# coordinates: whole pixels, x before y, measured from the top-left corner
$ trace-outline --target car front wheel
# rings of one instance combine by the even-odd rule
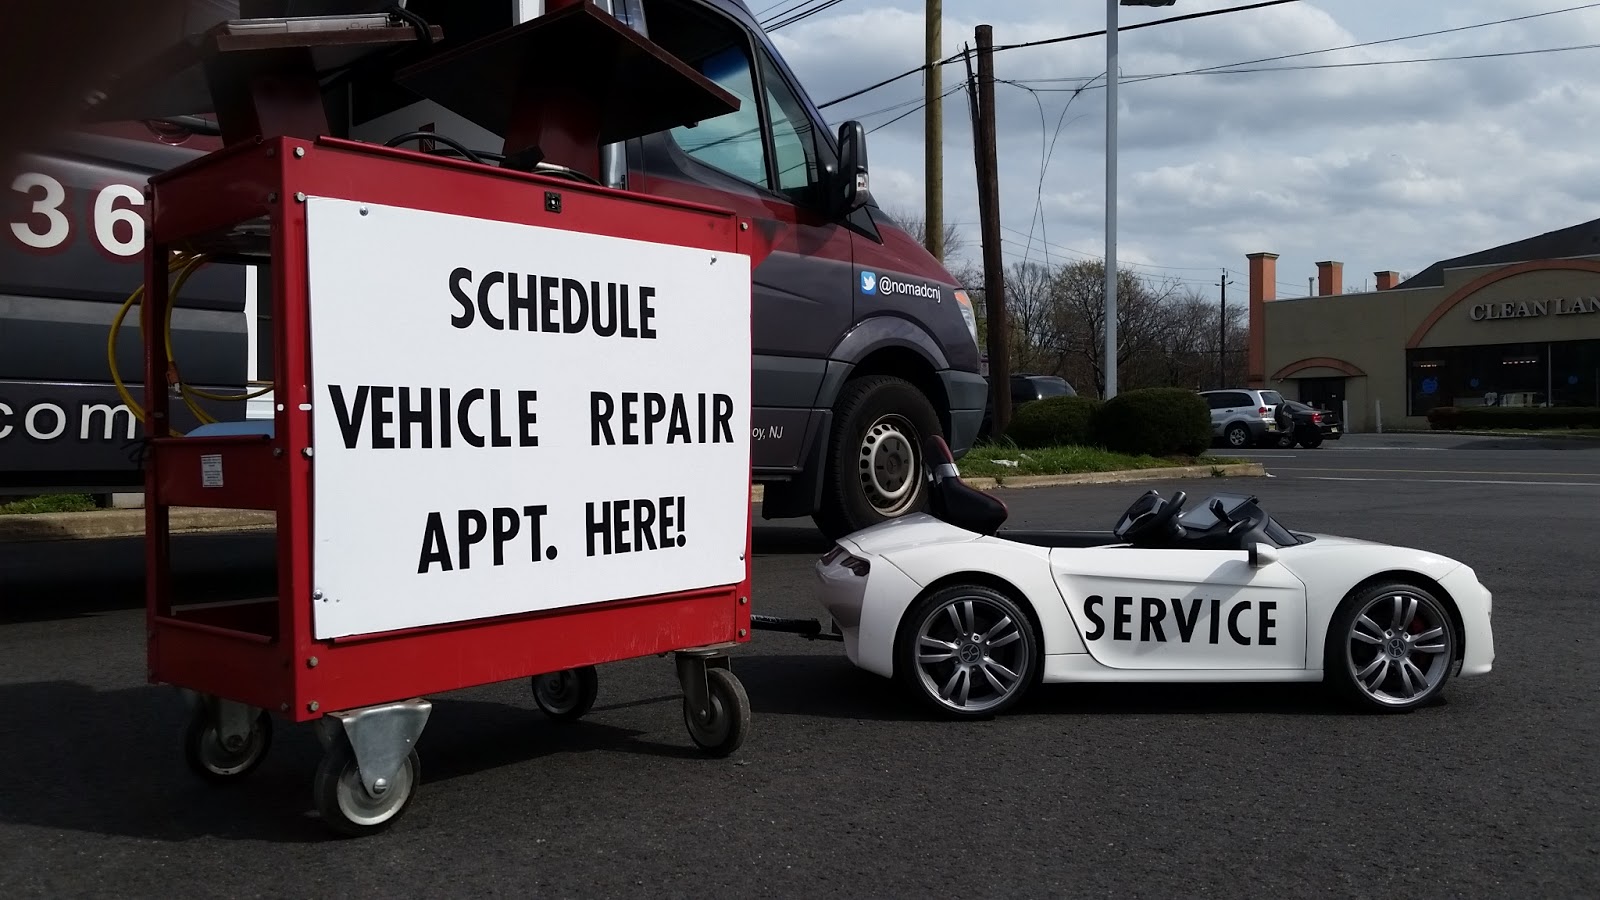
[[[1401,712],[1413,710],[1437,698],[1449,680],[1458,641],[1457,631],[1445,603],[1420,586],[1399,582],[1376,585],[1353,593],[1342,602],[1330,624],[1325,649],[1324,672],[1331,685],[1355,704],[1372,711]]]
[[[895,672],[927,708],[948,718],[966,719],[994,717],[1015,705],[1037,680],[1042,664],[1042,650],[1030,618],[1016,600],[986,585],[970,584],[944,587],[913,606],[905,618],[896,647]]]

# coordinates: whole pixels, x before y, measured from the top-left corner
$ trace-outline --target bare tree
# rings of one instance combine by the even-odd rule
[[[885,209],[884,212],[925,247],[927,242],[926,216],[922,213],[899,209]],[[966,246],[965,236],[955,224],[946,223],[943,228],[944,244],[944,257],[947,262],[956,258]]]

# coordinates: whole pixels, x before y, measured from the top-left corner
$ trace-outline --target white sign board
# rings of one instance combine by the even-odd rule
[[[315,636],[325,639],[732,584],[743,580],[750,499],[751,263],[744,255],[325,198],[307,199],[313,418]]]

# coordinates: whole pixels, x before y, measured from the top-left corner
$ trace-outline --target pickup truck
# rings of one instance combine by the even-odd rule
[[[614,0],[600,5],[741,99],[735,113],[608,147],[606,184],[715,205],[752,217],[775,249],[754,274],[752,481],[764,486],[763,517],[809,517],[833,537],[925,508],[923,438],[942,433],[959,458],[975,441],[987,400],[972,302],[948,270],[867,195],[864,205],[839,208],[840,181],[866,172],[864,129],[853,121],[832,130],[742,0]],[[103,493],[139,489],[139,426],[111,386],[105,345],[113,317],[142,279],[143,185],[150,176],[220,146],[199,127],[185,132],[168,121],[107,123],[45,140],[13,170],[4,203],[5,233],[0,250],[0,495],[75,489]],[[269,375],[263,320],[254,300],[265,271],[216,265],[190,279],[174,313],[174,353],[187,383],[232,394]],[[421,129],[487,153],[501,149],[501,138],[450,110],[399,92],[392,84],[355,82],[338,89],[337,136],[380,142]],[[454,0],[410,0],[405,9],[442,28],[449,45],[537,16],[540,4],[517,0],[472,5]],[[136,322],[126,322],[117,343],[122,378],[138,398],[142,379]],[[278,0],[283,15],[342,11],[339,0]],[[245,418],[244,404],[206,403],[217,418]],[[841,163],[844,139],[849,137],[852,172]],[[245,2],[252,16],[274,4]]]

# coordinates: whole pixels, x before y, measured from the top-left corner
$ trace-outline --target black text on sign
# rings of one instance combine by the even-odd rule
[[[557,548],[543,545],[541,524],[548,511],[545,505],[526,505],[521,507],[497,507],[489,510],[465,509],[452,513],[430,512],[427,517],[417,573],[425,574],[437,567],[438,571],[467,570],[473,566],[473,547],[487,541],[492,555],[492,566],[506,565],[508,548],[525,547],[524,557],[531,563],[557,558]]]
[[[627,499],[586,503],[587,556],[612,555],[684,547],[687,543],[685,532],[685,497],[670,497]]]
[[[587,283],[569,278],[491,271],[475,281],[472,270],[459,266],[449,275],[449,291],[461,310],[450,318],[452,326],[463,330],[478,322],[493,330],[576,334],[588,330],[601,337],[655,339],[653,300],[657,291],[654,287],[592,281]]]
[[[533,447],[539,445],[534,429],[538,419],[534,406],[538,400],[538,391],[473,388],[459,391],[448,388],[360,385],[349,391],[342,385],[330,385],[328,389],[346,449],[448,449],[457,440],[471,447]],[[488,413],[487,425],[482,424],[480,411]]]
[[[733,443],[731,424],[734,408],[732,397],[725,394],[673,394],[625,392],[614,395],[604,392],[590,392],[591,445],[686,444]]]

